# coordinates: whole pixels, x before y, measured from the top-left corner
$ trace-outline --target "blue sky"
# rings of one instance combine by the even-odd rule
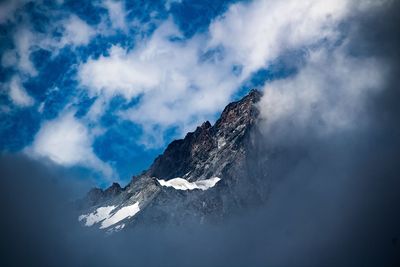
[[[294,81],[304,87],[315,88],[303,82],[303,77],[326,77],[316,71],[329,64],[351,66],[360,62],[346,61],[350,58],[343,50],[349,31],[345,24],[350,16],[385,4],[346,0],[309,1],[305,3],[289,0],[283,5],[278,1],[186,1],[182,0],[152,1],[120,1],[108,0],[86,1],[44,1],[13,0],[0,3],[0,151],[11,153],[22,153],[69,168],[81,168],[92,173],[96,184],[104,186],[115,180],[125,183],[134,175],[147,168],[171,140],[180,138],[206,120],[214,121],[226,104],[242,96],[253,87],[264,89],[272,86],[278,90],[293,89],[288,98],[278,97],[279,93],[271,95],[275,102],[267,104],[276,108],[274,112],[266,109],[271,117],[290,114],[291,108],[281,109],[276,104],[295,106],[299,103],[312,106],[314,100],[309,98],[310,92],[305,90],[307,97],[297,93],[293,85]],[[320,119],[333,125],[341,114],[333,112],[329,103],[323,105],[329,108]],[[343,75],[332,73],[333,84],[340,86]],[[358,74],[370,73],[372,67]],[[305,119],[310,116],[304,107]]]

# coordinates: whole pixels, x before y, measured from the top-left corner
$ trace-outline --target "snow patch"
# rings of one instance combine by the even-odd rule
[[[115,206],[108,206],[104,207],[101,207],[97,209],[93,212],[88,214],[86,214],[79,216],[78,220],[80,221],[85,220],[85,226],[91,226],[94,224],[104,220],[110,216],[110,212],[115,209]]]
[[[115,206],[100,207],[93,212],[79,216],[78,220],[80,221],[85,220],[85,226],[91,226],[97,223],[101,222],[100,230],[101,229],[107,228],[125,219],[133,216],[140,211],[139,202],[137,202],[132,205],[126,206],[121,208],[112,214],[110,213],[117,207]],[[116,225],[115,229],[120,230],[124,228],[125,224]]]
[[[179,178],[174,178],[167,181],[163,180],[164,179],[158,180],[157,178],[157,180],[161,186],[169,187],[173,187],[174,189],[181,190],[192,190],[197,189],[206,190],[215,186],[218,181],[222,180],[218,177],[213,177],[209,179],[202,180],[194,182],[190,182],[182,178],[178,177]]]
[[[125,226],[125,224],[123,224],[115,226],[115,229],[118,230],[122,230]]]
[[[222,137],[218,139],[217,142],[218,149],[220,149],[226,145],[226,142],[224,138]]]
[[[137,202],[132,205],[123,207],[116,212],[110,217],[102,221],[100,228],[101,229],[107,228],[127,218],[129,218],[133,216],[138,212],[140,211],[139,204],[139,202]]]

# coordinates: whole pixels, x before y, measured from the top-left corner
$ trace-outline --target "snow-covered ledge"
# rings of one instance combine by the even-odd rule
[[[178,177],[179,178],[174,178],[167,181],[166,181],[162,179],[161,180],[157,179],[157,180],[161,186],[169,187],[173,187],[174,189],[181,190],[193,190],[195,189],[206,190],[215,186],[221,179],[218,177],[213,177],[208,179],[196,181],[194,182],[190,182],[182,178]]]

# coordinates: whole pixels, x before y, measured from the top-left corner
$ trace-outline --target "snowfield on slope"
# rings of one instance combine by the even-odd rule
[[[91,226],[94,224],[101,222],[100,229],[104,229],[109,227],[125,219],[129,218],[133,216],[140,211],[139,202],[137,202],[132,205],[126,206],[121,208],[112,214],[111,213],[115,208],[115,206],[100,207],[95,211],[91,213],[79,216],[78,220],[80,221],[85,220],[85,226]]]
[[[110,216],[110,212],[115,209],[115,206],[107,206],[105,207],[101,207],[97,209],[93,212],[88,214],[81,215],[78,219],[79,221],[86,220],[85,222],[85,226],[92,226],[92,225],[101,221],[102,221]]]
[[[100,229],[108,228],[108,227],[117,223],[120,221],[133,216],[138,212],[140,211],[139,204],[139,202],[137,202],[132,205],[123,207],[115,213],[110,217],[104,220],[101,225]]]
[[[163,180],[164,179],[158,180],[157,178],[157,180],[161,186],[169,187],[173,187],[174,189],[181,190],[193,190],[195,189],[206,190],[215,186],[221,179],[218,177],[213,177],[209,179],[202,180],[193,182],[190,182],[182,178],[178,177],[179,178],[174,178],[167,181]]]
[[[78,221],[85,221],[85,226],[91,226],[98,223],[101,223],[99,228],[104,229],[114,225],[125,219],[130,218],[140,211],[139,202],[134,203],[134,204],[122,207],[116,210],[116,206],[109,206],[101,207],[97,208],[94,212],[86,214],[79,216]],[[195,189],[206,190],[215,186],[221,179],[218,177],[211,177],[213,178],[191,182],[190,182],[182,178],[177,178],[171,179],[167,181],[163,180],[157,180],[161,186],[170,187],[179,190],[193,190]],[[123,226],[116,225],[115,229],[123,228]]]

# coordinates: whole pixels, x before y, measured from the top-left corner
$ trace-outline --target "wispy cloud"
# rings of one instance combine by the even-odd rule
[[[108,0],[104,0],[102,4],[107,10],[111,24],[114,29],[119,29],[125,32],[127,31],[126,13],[125,6],[124,8],[125,1]]]
[[[92,148],[92,144],[94,139],[94,133],[87,128],[83,122],[77,119],[72,111],[68,111],[53,120],[43,122],[38,133],[37,133],[31,146],[25,149],[28,154],[32,156],[48,158],[54,162],[64,166],[75,166],[75,165],[87,167],[98,171],[103,174],[105,178],[111,178],[113,174],[111,167],[99,159],[95,154]]]
[[[15,0],[13,1],[2,1],[2,3],[0,3],[0,24],[6,23],[15,19],[14,16],[16,12],[16,10],[22,6],[27,2],[30,0]]]
[[[119,113],[122,119],[130,120],[141,125],[145,131],[143,143],[148,146],[158,146],[163,144],[162,136],[164,131],[172,127],[179,127],[181,135],[206,118],[210,118],[226,104],[232,95],[246,79],[250,78],[253,73],[261,68],[268,68],[269,64],[286,53],[295,50],[306,50],[318,46],[334,46],[344,35],[339,26],[350,15],[359,9],[359,2],[346,0],[336,1],[315,1],[306,2],[292,1],[279,2],[273,1],[258,1],[234,4],[224,14],[213,21],[207,33],[199,33],[188,39],[184,38],[171,18],[160,25],[150,38],[142,39],[133,50],[114,45],[105,56],[90,59],[80,66],[78,78],[82,86],[88,89],[92,96],[102,96],[106,101],[120,94],[128,101],[140,97],[138,104],[127,110],[121,110]],[[364,3],[364,8],[369,7]]]
[[[297,49],[305,49],[322,41],[328,42],[336,41],[340,32],[338,25],[350,11],[348,0],[329,0],[325,1],[313,0],[304,2],[295,0],[283,1],[254,1],[250,3],[241,3],[231,6],[228,11],[210,25],[210,31],[211,39],[209,45],[213,46],[222,45],[225,49],[231,64],[240,64],[244,66],[243,72],[247,75],[260,68],[269,64],[276,58],[286,52]]]
[[[319,136],[354,129],[360,129],[367,124],[369,118],[363,116],[367,113],[365,104],[368,99],[380,92],[383,87],[387,70],[383,62],[373,57],[356,57],[349,55],[345,44],[334,49],[321,48],[310,52],[307,56],[305,66],[295,75],[289,78],[268,83],[264,89],[264,96],[260,104],[261,109],[267,128],[269,137],[288,138],[284,135],[293,133],[300,138],[311,131]],[[288,126],[293,130],[288,132]]]
[[[37,71],[33,63],[30,58],[33,48],[37,43],[36,37],[28,27],[22,25],[17,31],[14,36],[15,53],[17,54],[17,69],[19,72],[33,76],[37,76]]]
[[[90,59],[80,66],[78,76],[80,82],[83,87],[88,89],[92,96],[104,96],[109,100],[119,94],[129,101],[139,96],[144,97],[137,105],[120,113],[122,118],[129,119],[150,129],[145,133],[150,135],[156,126],[165,129],[172,126],[177,126],[185,130],[192,121],[197,122],[212,114],[217,110],[221,109],[237,86],[241,78],[234,75],[229,67],[220,68],[216,64],[206,61],[200,62],[199,57],[202,52],[202,46],[205,36],[198,36],[186,41],[178,40],[183,37],[171,19],[162,24],[149,39],[145,40],[134,49],[130,51],[118,46],[113,47],[108,51],[109,56],[101,56],[96,59]],[[157,146],[163,143],[158,142],[152,144]]]
[[[87,23],[75,15],[71,15],[68,19],[62,22],[62,26],[64,29],[63,35],[57,46],[61,48],[67,45],[79,46],[80,45],[87,45],[95,35],[96,31],[90,27]]]
[[[34,100],[26,91],[23,86],[18,76],[14,76],[11,80],[8,85],[9,89],[9,95],[14,104],[21,107],[28,107],[33,105],[35,101]]]

